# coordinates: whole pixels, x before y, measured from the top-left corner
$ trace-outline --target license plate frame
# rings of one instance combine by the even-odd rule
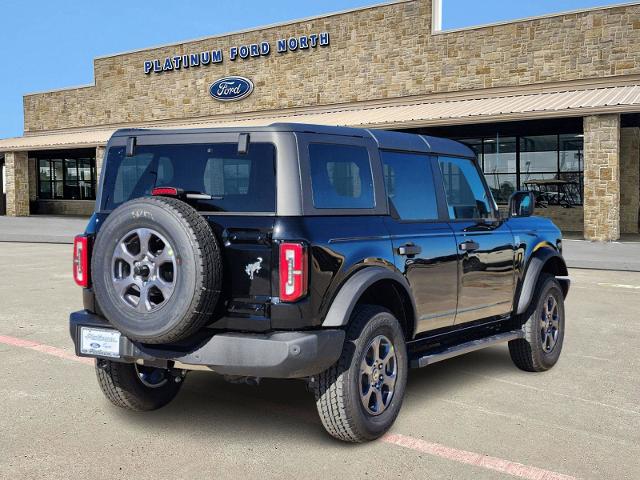
[[[120,345],[121,332],[115,330],[81,326],[80,329],[80,354],[88,356],[114,358],[121,358]]]

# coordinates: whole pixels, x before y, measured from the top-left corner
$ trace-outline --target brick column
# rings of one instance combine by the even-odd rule
[[[607,241],[619,240],[620,235],[620,117],[617,113],[584,117],[584,235],[586,240]]]
[[[621,233],[639,233],[640,196],[640,128],[636,127],[621,129],[620,179],[621,225]]]
[[[37,189],[38,185],[37,181],[37,177],[39,173],[38,166],[38,160],[33,158],[28,158],[29,180],[29,195],[30,201],[37,201]]]
[[[9,152],[5,154],[5,162],[6,182],[7,216],[29,216],[30,211],[29,206],[29,185],[28,156],[27,152]]]
[[[96,186],[98,186],[101,180],[100,176],[102,172],[102,167],[105,154],[105,150],[106,150],[104,146],[100,146],[96,147]]]

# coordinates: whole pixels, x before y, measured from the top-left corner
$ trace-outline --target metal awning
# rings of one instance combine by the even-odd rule
[[[289,122],[375,128],[406,128],[428,126],[494,122],[611,113],[640,112],[640,85],[629,85],[522,94],[515,94],[478,98],[463,98],[364,106],[352,105],[338,109],[330,109],[309,111],[299,110],[285,110],[267,115],[254,114],[224,115],[205,120],[156,124],[127,125],[127,127],[158,128],[177,128],[262,126],[278,122]],[[0,151],[11,151],[62,148],[77,148],[104,145],[116,128],[103,128],[53,132],[44,134],[28,134],[23,137],[0,140]]]

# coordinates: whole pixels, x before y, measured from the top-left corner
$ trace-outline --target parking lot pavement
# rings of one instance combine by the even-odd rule
[[[0,244],[0,478],[154,478],[364,478],[475,479],[516,477],[542,479],[581,478],[640,479],[640,273],[572,270],[573,284],[567,303],[568,325],[563,356],[554,370],[543,374],[527,374],[514,368],[504,345],[411,372],[404,406],[390,435],[374,443],[354,446],[333,441],[323,430],[316,415],[314,403],[303,382],[266,380],[258,387],[227,384],[216,375],[198,372],[190,374],[178,399],[163,410],[138,415],[118,410],[101,397],[91,365],[73,360],[67,325],[67,312],[80,307],[80,290],[71,284],[71,245]]]

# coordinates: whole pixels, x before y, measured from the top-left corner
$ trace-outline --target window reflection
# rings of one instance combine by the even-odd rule
[[[461,141],[471,147],[477,155],[495,199],[499,204],[507,204],[510,194],[519,189],[535,191],[539,201],[544,203],[563,206],[569,208],[583,203],[583,134],[554,134],[550,135],[502,137],[498,135],[493,137],[462,139]]]
[[[64,156],[72,158],[41,158],[37,159],[38,173],[38,199],[89,200],[95,200],[95,158],[74,158],[69,155]]]

